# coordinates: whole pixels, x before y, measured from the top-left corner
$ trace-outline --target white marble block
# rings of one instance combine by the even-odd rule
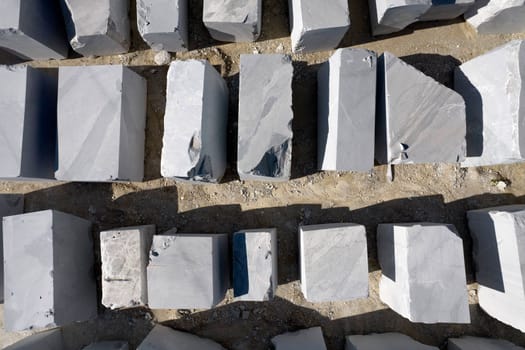
[[[432,0],[432,5],[423,15],[419,17],[419,21],[426,21],[447,20],[456,18],[462,15],[467,11],[475,4],[476,0]]]
[[[225,350],[222,346],[209,339],[202,338],[192,334],[175,330],[166,326],[156,325],[136,350],[215,350]]]
[[[150,254],[150,262],[147,268],[148,294],[148,300],[150,308],[155,309],[210,309],[222,301],[229,286],[229,263],[228,234],[176,234],[169,231],[162,235],[154,236]]]
[[[0,220],[4,217],[20,214],[24,211],[24,199],[23,195],[19,194],[0,194]],[[4,286],[3,247],[3,239],[2,226],[0,223],[0,303],[4,303]]]
[[[525,32],[525,0],[484,0],[478,1],[466,12],[464,17],[468,23],[474,27],[479,34],[495,34],[514,33]]]
[[[461,166],[483,166],[519,162],[525,160],[525,41],[512,41],[483,55],[469,61],[456,68],[455,75],[455,89],[465,98],[467,117],[467,158]]]
[[[203,0],[203,21],[211,36],[215,39],[220,41],[235,42],[252,42],[257,40],[261,32],[262,14],[262,0]]]
[[[107,66],[76,66],[59,68],[58,113],[58,170],[54,173],[57,179],[65,181],[78,181],[107,182],[119,180],[124,181],[142,181],[144,170],[144,150],[146,115],[146,80],[130,69],[121,65],[109,65]]]
[[[94,258],[91,225],[89,221],[67,214],[52,210],[42,211],[6,217],[3,218],[5,286],[4,322],[6,331],[15,331],[65,325],[77,321],[84,321],[97,316],[97,301],[96,284],[94,278]]]
[[[83,350],[129,350],[129,346],[127,342],[121,341],[103,341],[105,342],[101,342],[93,343],[82,349]]]
[[[525,348],[517,346],[510,342],[505,340],[499,339],[483,338],[477,337],[466,336],[459,338],[449,338],[448,341],[447,350],[524,350]]]
[[[294,332],[290,332],[279,335],[272,338],[271,341],[275,348],[275,350],[326,350],[326,347],[321,327],[312,327],[314,328],[305,329]]]
[[[145,225],[147,226],[128,227],[109,230],[100,233],[100,244],[102,268],[102,304],[111,309],[127,308],[138,306],[144,306],[148,304],[147,291],[147,287],[146,270],[149,258],[149,253],[153,237],[155,233],[155,225]]]
[[[256,230],[247,230],[236,232],[233,236],[233,279],[234,295],[238,300],[249,301],[262,301],[271,300],[275,293],[278,283],[278,260],[277,237],[276,229],[258,229]]]
[[[432,4],[432,0],[369,0],[370,13],[370,17],[372,33],[374,36],[388,34],[400,31],[415,22],[431,8]]]
[[[53,329],[34,334],[27,337],[7,347],[3,348],[5,350],[66,350],[63,340],[62,331],[60,328]]]
[[[228,87],[220,75],[207,60],[190,60],[188,61],[175,61],[170,64],[167,80],[167,98],[164,119],[164,131],[161,164],[161,173],[163,177],[199,182],[218,183],[226,171],[227,162]]]
[[[353,224],[327,224],[321,225],[299,226],[300,269],[301,289],[306,301],[315,302],[347,301],[358,298],[364,298],[368,296],[368,263],[366,231],[364,226]]]
[[[380,299],[397,313],[413,322],[428,323],[470,323],[470,320],[462,239],[458,235],[454,225],[426,223],[410,223],[405,224],[379,224],[377,231],[378,257],[382,272],[380,283]]]
[[[408,336],[400,333],[383,333],[379,334],[357,335],[346,336],[345,350],[380,350],[384,349],[393,350],[438,350],[438,347],[429,346],[416,341]]]

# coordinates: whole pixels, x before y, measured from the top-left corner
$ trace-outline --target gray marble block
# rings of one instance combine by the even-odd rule
[[[54,59],[62,59],[67,57],[68,53],[68,46],[62,17],[58,3],[54,0],[2,0],[0,3],[0,47],[4,48],[22,58],[35,60]]]
[[[66,350],[63,340],[62,331],[60,328],[53,329],[34,334],[27,337],[7,347],[3,348],[5,350]]]
[[[263,55],[249,55],[243,54],[240,60],[239,112],[238,125],[238,157],[237,168],[240,180],[283,181],[289,180],[291,171],[293,133],[291,127],[293,117],[292,104],[292,86],[293,68],[290,56],[277,54]]]
[[[374,165],[374,145],[375,125],[376,91],[377,58],[375,53],[367,50],[347,48],[337,50],[329,60],[321,66],[318,75],[318,168],[322,170],[343,171],[370,171]]]
[[[517,346],[507,340],[486,338],[466,336],[459,338],[449,338],[448,341],[447,350],[524,350],[525,348]]]
[[[130,45],[129,0],[60,0],[65,21],[69,41],[71,46],[75,51],[84,56],[99,56],[120,54],[128,52]]]
[[[337,47],[347,32],[350,28],[350,16],[347,0],[335,0],[327,2],[296,0],[289,0],[289,7],[291,30],[292,51],[295,53],[304,53],[333,50]]]
[[[364,226],[353,224],[326,224],[322,225],[299,226],[300,269],[301,289],[306,300],[313,302],[349,301],[358,298],[364,298],[368,296],[368,263],[366,231]]]
[[[145,226],[127,227],[100,232],[100,244],[102,272],[102,304],[111,309],[127,308],[147,305],[148,301],[147,294],[147,285],[146,270],[149,259],[149,253],[153,237],[155,233],[155,225],[147,225]]]
[[[314,327],[305,329],[294,332],[290,332],[279,335],[272,338],[271,341],[275,348],[275,350],[326,350],[326,347],[321,327]]]
[[[419,21],[425,21],[446,20],[453,19],[458,17],[462,15],[473,6],[476,1],[474,0],[456,0],[452,1],[448,0],[432,0],[432,6],[423,15],[419,17]]]
[[[525,32],[525,0],[502,0],[496,1],[482,0],[476,2],[464,15],[467,22],[480,34],[500,34]]]
[[[473,257],[475,262],[479,304],[488,314],[504,323],[525,332],[525,320],[523,316],[525,312],[525,256],[525,205],[515,205],[467,211],[469,229],[473,240]]]
[[[103,341],[105,342],[101,342],[93,343],[82,349],[84,350],[129,350],[129,346],[127,342],[121,341]]]
[[[523,67],[525,63],[525,41],[512,41],[483,55],[469,61],[456,68],[455,75],[455,88],[463,97],[466,103],[467,119],[467,158],[461,166],[484,166],[525,161],[525,73]],[[494,74],[487,75],[488,70]]]
[[[211,340],[207,339],[188,333],[180,331],[161,325],[156,325],[136,350],[197,350],[225,350],[222,346]]]
[[[75,216],[52,210],[42,211],[6,217],[3,220],[5,284],[4,323],[6,331],[15,331],[65,325],[72,322],[89,320],[97,315],[97,295],[94,274],[94,256],[90,222]]]
[[[278,259],[277,236],[276,229],[267,229],[247,230],[236,232],[233,236],[233,280],[234,296],[237,300],[248,301],[265,301],[270,300],[274,297],[278,282]]]
[[[378,66],[377,108],[375,153],[377,161],[382,164],[431,163],[435,162],[450,163],[460,162],[464,159],[466,151],[466,124],[465,103],[462,97],[454,91],[442,85],[386,51],[379,59]]]
[[[23,195],[19,194],[0,194],[0,220],[4,217],[15,215],[23,213],[24,207],[24,199]],[[4,286],[3,247],[3,240],[2,225],[0,225],[0,303],[4,303]]]
[[[373,35],[382,35],[397,32],[402,30],[411,24],[418,21],[419,17],[423,16],[432,6],[432,0],[369,0],[371,26]]]
[[[144,150],[146,115],[146,80],[129,68],[119,65],[95,66],[59,67],[58,110],[58,170],[54,173],[57,179],[65,181],[80,181],[107,182],[119,180],[126,181],[143,181]]]
[[[383,333],[379,334],[357,335],[346,336],[345,350],[379,350],[383,349],[394,350],[438,350],[438,347],[429,346],[416,341],[408,336],[400,333]]]
[[[405,224],[379,224],[377,231],[378,257],[382,272],[379,288],[381,300],[397,313],[413,322],[428,323],[470,323],[470,320],[462,239],[458,235],[454,225],[426,223],[409,223]]]
[[[261,32],[262,14],[262,0],[203,0],[203,21],[211,36],[216,40],[230,42],[252,42],[257,40]]]
[[[148,300],[150,308],[155,309],[210,309],[222,301],[229,286],[229,263],[228,234],[176,234],[169,231],[162,235],[154,236],[150,254],[150,262],[147,268]]]
[[[53,179],[56,160],[56,109],[58,78],[58,71],[54,69],[39,69],[23,66],[0,66],[0,79],[3,83],[0,87],[0,103],[2,107],[0,111],[0,158],[2,162],[0,169],[0,178],[7,179]]]
[[[159,51],[163,50],[171,52],[179,52],[188,50],[188,0],[137,0],[137,22],[139,32],[145,42],[154,50]]]
[[[187,61],[175,61],[170,64],[167,80],[167,98],[164,119],[164,131],[161,164],[161,173],[163,177],[199,182],[216,183],[220,181],[224,174],[227,166],[227,134],[228,112],[228,98],[229,94],[227,85],[215,68],[207,60],[191,60]]]

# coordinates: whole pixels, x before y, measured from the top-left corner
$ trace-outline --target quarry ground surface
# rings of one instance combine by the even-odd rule
[[[115,312],[99,307],[99,319],[66,326],[64,332],[69,349],[78,349],[96,340],[122,339],[130,341],[132,348],[136,347],[156,321],[213,339],[230,349],[270,349],[270,338],[280,333],[318,325],[322,326],[329,349],[343,349],[344,335],[399,331],[430,345],[442,346],[447,338],[465,334],[481,336],[502,337],[525,347],[524,334],[489,317],[478,307],[474,281],[470,239],[466,228],[465,213],[469,209],[525,202],[525,164],[465,169],[455,165],[408,165],[394,167],[393,181],[387,181],[387,166],[376,166],[370,174],[316,172],[316,74],[320,63],[328,59],[330,52],[293,56],[295,68],[293,92],[294,103],[292,180],[286,183],[247,183],[237,180],[235,169],[239,55],[245,53],[290,53],[287,0],[264,0],[263,31],[258,42],[243,44],[218,43],[212,40],[201,22],[202,0],[190,0],[190,52],[173,55],[173,59],[208,59],[225,77],[230,88],[229,168],[222,184],[203,186],[177,183],[160,178],[160,161],[167,66],[155,66],[153,53],[139,37],[132,10],[132,47],[129,54],[107,57],[78,58],[69,60],[30,63],[35,66],[118,64],[129,65],[148,80],[148,101],[145,162],[145,182],[105,184],[40,182],[0,182],[0,193],[25,193],[25,211],[34,211],[52,208],[90,219],[94,224],[95,247],[99,230],[141,224],[156,224],[158,233],[176,227],[178,232],[197,233],[233,232],[248,228],[277,227],[279,240],[279,286],[274,301],[261,303],[234,302],[230,291],[225,301],[213,310],[130,310]],[[380,273],[376,255],[375,228],[378,223],[428,221],[455,224],[464,241],[472,323],[468,325],[435,325],[413,324],[390,310],[378,298],[378,284]],[[305,301],[300,291],[299,283],[297,226],[303,224],[331,223],[352,222],[367,225],[370,278],[370,298],[355,301],[314,304]],[[525,39],[525,34],[479,36],[461,19],[451,21],[418,23],[395,35],[375,38],[370,35],[367,0],[350,1],[352,27],[340,47],[364,47],[378,52],[389,51],[451,88],[453,68],[512,39]],[[6,346],[28,333],[7,333],[0,329],[0,337]],[[100,267],[96,270],[100,285]],[[99,248],[95,252],[99,261]]]

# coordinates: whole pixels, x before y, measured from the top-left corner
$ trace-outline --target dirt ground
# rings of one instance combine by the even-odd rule
[[[395,166],[393,181],[387,181],[386,166],[378,166],[369,174],[316,172],[316,74],[319,64],[327,60],[331,52],[294,56],[294,129],[292,180],[286,183],[254,183],[238,181],[235,170],[236,131],[239,55],[243,53],[290,53],[287,0],[264,0],[263,31],[259,42],[246,44],[226,44],[213,41],[202,24],[202,0],[190,0],[190,52],[173,55],[173,59],[206,58],[222,72],[230,88],[229,167],[225,180],[220,185],[203,185],[180,184],[160,178],[160,161],[167,66],[155,66],[153,53],[139,37],[132,12],[132,48],[129,54],[106,57],[77,58],[68,60],[30,63],[35,66],[118,64],[130,65],[148,80],[148,103],[145,163],[145,182],[105,184],[74,183],[0,182],[0,193],[25,193],[25,211],[34,211],[53,208],[89,219],[93,222],[95,239],[99,230],[124,226],[155,223],[159,233],[176,226],[179,232],[207,233],[224,232],[231,233],[244,228],[277,227],[279,240],[279,286],[275,300],[263,303],[233,302],[231,292],[220,306],[211,310],[154,310],[140,309],[115,312],[99,307],[99,319],[66,326],[64,332],[69,349],[78,349],[96,340],[124,339],[129,341],[134,349],[157,321],[213,339],[230,349],[269,349],[271,337],[280,333],[318,325],[322,326],[329,349],[343,349],[344,335],[376,332],[399,331],[430,345],[443,346],[447,338],[464,334],[505,338],[525,347],[524,334],[489,317],[478,306],[472,266],[471,242],[466,229],[465,212],[470,209],[525,202],[525,164],[465,169],[450,164]],[[464,240],[472,323],[468,325],[428,325],[411,323],[386,307],[378,298],[378,282],[380,275],[376,254],[375,229],[379,222],[429,221],[455,224]],[[370,298],[347,302],[313,304],[305,301],[299,287],[297,226],[301,225],[333,222],[356,222],[367,226],[370,276]],[[513,39],[523,39],[525,35],[479,36],[460,19],[449,21],[420,23],[394,35],[375,38],[370,35],[367,0],[352,0],[350,4],[352,28],[340,47],[365,47],[379,53],[389,51],[451,88],[453,67]],[[0,336],[6,346],[27,333],[7,333],[0,328]]]

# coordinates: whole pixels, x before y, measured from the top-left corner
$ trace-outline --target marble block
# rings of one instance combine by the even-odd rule
[[[364,226],[353,224],[326,224],[322,225],[299,226],[300,269],[301,289],[306,300],[313,302],[347,301],[368,296],[368,263],[366,231]]]
[[[462,239],[458,235],[454,225],[426,223],[410,223],[405,224],[379,224],[377,231],[378,257],[382,272],[379,288],[381,300],[397,313],[413,322],[428,323],[470,323],[470,320]]]
[[[456,68],[455,75],[455,88],[463,97],[466,103],[467,121],[467,158],[461,166],[483,166],[519,162],[525,160],[525,69],[525,41],[512,41],[483,55],[469,61]],[[487,76],[487,71],[494,72]]]
[[[438,347],[429,346],[416,341],[408,336],[400,333],[380,333],[382,334],[359,335],[346,336],[345,350],[379,350],[383,349],[394,350],[438,350]]]
[[[336,48],[350,28],[350,16],[347,0],[333,0],[328,2],[324,2],[316,0],[289,0],[289,7],[291,30],[292,51],[295,53],[307,53],[311,52],[332,50]]]
[[[428,11],[429,11],[432,5],[432,0],[369,0],[371,28],[373,36],[388,34],[400,31],[415,22]]]
[[[292,104],[292,84],[293,68],[290,56],[277,54],[253,55],[243,54],[240,60],[239,112],[238,125],[238,157],[237,168],[240,180],[282,181],[286,181],[290,178],[292,154],[292,141],[293,133],[291,127],[293,117]]]
[[[375,53],[364,49],[357,49],[347,48],[337,50],[329,60],[322,65],[318,73],[318,166],[321,170],[344,171],[370,171],[374,165],[374,146],[375,124],[376,92],[377,59]]]
[[[7,347],[3,348],[5,350],[66,350],[63,340],[62,332],[60,328],[53,329],[34,334],[23,339]]]
[[[149,253],[153,237],[155,233],[155,225],[145,225],[147,226],[127,227],[100,232],[100,242],[102,273],[102,304],[111,309],[127,308],[138,306],[144,306],[148,304],[147,291],[147,287],[146,270],[149,258]]]
[[[479,34],[500,34],[525,32],[525,0],[501,0],[495,1],[483,0],[477,2],[466,12],[464,16],[467,22],[474,27]]]
[[[227,166],[227,134],[229,93],[226,83],[212,65],[207,60],[190,60],[186,61],[175,61],[170,64],[167,80],[167,98],[164,119],[164,131],[161,164],[161,173],[163,177],[199,182],[216,183],[220,181],[224,174]]]
[[[23,213],[24,207],[24,198],[22,194],[0,194],[0,220],[4,217],[11,216]],[[4,303],[4,286],[3,247],[3,239],[2,226],[0,223],[0,303]]]
[[[130,69],[121,65],[104,66],[59,67],[58,110],[58,170],[54,173],[57,179],[65,181],[78,181],[107,182],[119,180],[124,181],[142,181],[143,177],[146,112],[146,80]]]
[[[305,329],[294,332],[290,332],[279,335],[272,338],[271,341],[275,348],[275,350],[326,350],[326,347],[321,327],[312,327],[314,328]]]
[[[220,41],[235,42],[252,42],[257,40],[261,32],[262,14],[262,0],[203,0],[203,21],[211,36],[215,39]]]
[[[67,57],[68,53],[68,46],[62,17],[58,3],[54,0],[2,0],[0,3],[0,47],[22,58],[34,60],[57,59],[62,59]]]
[[[186,332],[178,331],[168,327],[157,324],[139,346],[136,350],[197,350],[225,350],[222,346],[215,342]]]
[[[250,301],[263,301],[270,300],[274,297],[278,282],[278,260],[277,237],[276,229],[270,229],[246,230],[233,234],[233,280],[234,296],[237,300]]]
[[[423,15],[419,17],[419,21],[425,21],[446,20],[453,19],[458,17],[462,15],[473,6],[476,1],[474,0],[432,0],[432,6]]]
[[[524,350],[524,348],[517,346],[510,342],[505,340],[499,339],[483,338],[477,337],[466,336],[459,338],[449,338],[448,343],[447,350]]]
[[[4,325],[6,330],[14,331],[66,325],[73,322],[91,319],[97,315],[97,295],[94,274],[94,256],[90,222],[74,216],[53,210],[43,211],[4,217],[3,225],[5,284]]]
[[[105,342],[101,342],[93,343],[82,349],[84,350],[129,350],[129,346],[127,342],[121,341],[103,341]]]
[[[143,39],[153,50],[158,51],[180,52],[188,50],[188,0],[137,0],[137,22],[139,32]]]
[[[442,85],[386,51],[379,59],[377,96],[376,143],[375,148],[376,160],[382,164],[432,163],[436,162],[447,163],[461,162],[464,158],[466,150],[466,124],[465,103],[460,95],[454,91]]]
[[[58,78],[58,73],[56,69],[39,69],[22,66],[0,66],[0,94],[0,158],[2,162],[0,169],[0,179],[53,179],[56,160],[56,109]]]
[[[128,52],[130,45],[130,41],[129,0],[60,0],[65,21],[69,41],[71,46],[75,51],[84,56],[100,56],[120,54]]]
[[[150,308],[155,309],[210,309],[222,301],[229,286],[229,265],[228,234],[176,234],[169,231],[162,235],[154,236],[150,254],[150,262],[147,268],[148,300]]]

